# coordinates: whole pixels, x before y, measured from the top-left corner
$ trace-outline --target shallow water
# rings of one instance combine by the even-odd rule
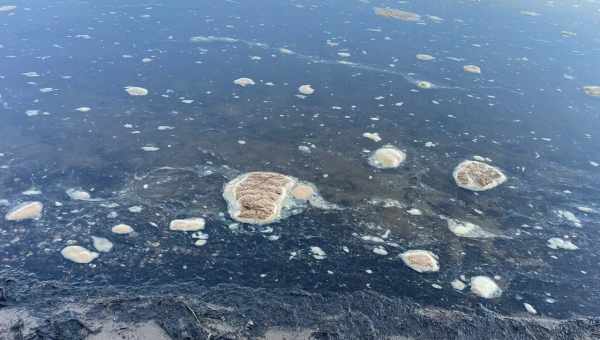
[[[586,95],[582,86],[600,84],[600,38],[594,28],[600,24],[600,3],[586,1],[505,3],[450,2],[438,4],[355,1],[268,1],[260,2],[100,2],[13,2],[15,11],[0,13],[0,104],[4,122],[0,127],[0,193],[2,214],[20,202],[38,200],[45,206],[42,218],[32,221],[0,222],[0,278],[17,278],[25,286],[34,282],[67,283],[76,287],[155,287],[183,283],[212,287],[224,283],[253,288],[301,289],[314,293],[353,293],[369,290],[387,297],[410,298],[422,306],[475,309],[481,306],[504,315],[524,315],[526,301],[541,315],[560,319],[598,316],[600,299],[598,280],[600,192],[600,99]],[[311,209],[268,226],[237,225],[228,215],[222,192],[224,183],[247,171],[277,171],[314,184],[324,198],[342,209]],[[458,163],[476,156],[487,157],[508,176],[506,183],[490,191],[476,193],[456,187],[451,172]],[[449,285],[460,276],[493,276],[504,292],[500,298],[485,300]],[[88,265],[69,263],[59,252],[71,243],[93,249],[92,236],[108,238],[115,246]],[[440,272],[419,274],[404,265],[398,255],[409,249],[428,249],[440,257]],[[388,143],[407,153],[407,159],[396,169],[377,170],[367,163],[370,153]],[[197,247],[190,233],[169,231],[171,219],[205,217],[208,244]],[[448,229],[446,218],[471,222],[500,237],[483,239],[459,238]],[[406,22],[374,15],[373,6],[387,6],[421,14],[420,22]],[[579,250],[550,249],[546,240],[567,236]],[[65,191],[73,188],[90,192],[91,200],[72,200]],[[136,233],[125,235],[111,234],[111,226],[122,223],[132,226]],[[146,96],[129,96],[125,87],[136,86],[149,90]],[[237,78],[250,77],[256,84],[242,87],[233,83]],[[302,97],[297,88],[309,83],[316,92]],[[464,73],[463,65],[481,66],[482,74]],[[316,260],[310,247],[320,247],[327,256]],[[362,136],[364,132],[379,133],[380,143]],[[422,52],[436,59],[420,62],[415,56]],[[430,90],[416,86],[422,79],[433,84]],[[563,211],[572,212],[581,225],[564,217]],[[384,247],[388,255],[373,253],[374,247]],[[540,16],[523,15],[519,11],[536,11]],[[422,216],[406,212],[418,208]],[[567,37],[561,31],[577,32]]]

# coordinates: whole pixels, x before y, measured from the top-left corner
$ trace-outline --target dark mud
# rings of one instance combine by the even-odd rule
[[[90,339],[266,339],[270,340],[378,339],[400,340],[417,339],[423,340],[434,339],[526,339],[555,340],[596,339],[600,337],[600,318],[578,318],[566,320],[526,316],[503,316],[480,306],[472,309],[457,307],[453,310],[425,307],[405,298],[389,298],[372,291],[359,291],[349,294],[324,294],[310,293],[302,290],[254,289],[230,285],[220,285],[209,288],[186,284],[174,286],[154,287],[151,294],[146,293],[144,287],[124,291],[116,288],[95,290],[77,289],[46,283],[40,285],[36,291],[45,293],[37,296],[20,296],[18,290],[13,295],[10,291],[18,282],[4,282],[5,286],[0,311],[0,339],[59,339],[63,340]],[[69,298],[57,299],[51,295],[64,290],[70,291]]]

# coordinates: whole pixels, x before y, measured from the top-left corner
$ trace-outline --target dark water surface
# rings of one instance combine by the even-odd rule
[[[15,10],[0,12],[0,193],[2,214],[21,202],[36,200],[45,204],[42,218],[31,221],[0,221],[0,274],[9,305],[23,306],[48,293],[35,290],[48,284],[63,288],[54,293],[55,299],[141,289],[147,294],[184,286],[186,294],[227,284],[246,289],[305,292],[309,294],[375,294],[378,299],[408,299],[417,306],[472,312],[481,309],[509,317],[527,317],[523,302],[534,306],[539,317],[562,319],[597,317],[600,312],[600,135],[600,98],[586,95],[582,87],[600,83],[600,3],[593,1],[523,2],[277,1],[159,1],[142,3],[129,1],[14,1]],[[229,217],[221,189],[226,182],[246,171],[277,171],[313,183],[325,199],[342,209],[310,209],[268,226],[237,224]],[[457,163],[480,155],[505,172],[508,182],[492,190],[476,193],[456,187],[451,175]],[[106,237],[115,247],[89,264],[75,264],[61,257],[61,249],[74,243],[93,250],[91,236]],[[419,273],[404,265],[398,254],[410,249],[428,249],[439,256],[440,272]],[[370,152],[389,143],[407,153],[407,160],[397,169],[377,170],[366,162]],[[190,234],[167,229],[172,218],[205,217],[208,244],[196,247]],[[499,237],[488,239],[461,238],[449,231],[445,218],[475,223]],[[482,299],[469,291],[469,278],[480,275],[493,277],[504,292],[498,299]],[[420,22],[410,22],[374,15],[373,7],[387,6],[421,14]],[[550,249],[548,238],[570,239],[578,250]],[[90,192],[92,201],[71,200],[65,192],[72,187]],[[115,235],[110,228],[122,222],[135,228],[134,235]],[[126,86],[147,88],[146,96],[129,96]],[[299,97],[298,86],[310,83],[315,94]],[[240,87],[233,82],[239,77],[253,78],[255,85]],[[463,65],[480,65],[482,74],[464,73]],[[311,255],[311,247],[320,247],[328,256],[320,260]],[[449,284],[460,277],[468,286],[460,292]],[[363,137],[364,132],[379,133],[380,143]],[[435,60],[417,61],[418,53],[431,54]],[[416,86],[422,79],[434,84],[430,90]],[[372,252],[377,247],[386,249],[387,256]]]

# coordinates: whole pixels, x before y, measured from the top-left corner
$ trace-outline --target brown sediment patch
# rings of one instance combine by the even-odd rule
[[[454,179],[457,185],[462,188],[474,191],[483,191],[491,189],[505,182],[507,178],[500,169],[497,168],[482,162],[466,160],[462,162],[454,169],[453,174]]]
[[[374,7],[373,9],[375,14],[379,16],[410,22],[415,22],[420,21],[420,15],[416,13],[401,10],[387,7],[384,8],[380,7]]]
[[[302,94],[306,95],[310,95],[314,93],[315,91],[312,87],[311,85],[307,84],[305,85],[301,85],[298,89],[298,91]]]
[[[126,85],[125,90],[129,95],[134,96],[145,96],[148,94],[148,90],[144,88],[135,86],[127,86]]]
[[[503,292],[502,291],[495,281],[490,278],[486,276],[477,276],[472,278],[471,279],[471,290],[474,294],[486,299],[490,299],[497,298],[501,296]]]
[[[295,185],[296,181],[292,178],[282,174],[271,172],[252,172],[242,175],[227,183],[224,189],[224,198],[228,201],[229,213],[233,219],[241,222],[255,224],[267,224],[276,221],[281,217],[282,205],[291,188]]]
[[[257,84],[251,79],[246,77],[242,77],[234,80],[233,83],[242,87],[244,87],[253,85]]]

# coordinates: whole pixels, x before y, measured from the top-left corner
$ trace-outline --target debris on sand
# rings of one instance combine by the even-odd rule
[[[130,226],[126,224],[119,224],[112,227],[111,231],[116,234],[129,234],[135,231],[134,230],[131,226]]]
[[[438,257],[433,253],[429,251],[425,250],[408,250],[400,255],[401,259],[407,266],[416,271],[420,273],[429,272],[435,272],[439,271]]]
[[[478,296],[486,299],[490,299],[497,298],[501,296],[503,292],[494,280],[486,276],[476,276],[471,278],[471,292]]]
[[[420,20],[420,16],[416,13],[401,10],[387,7],[384,8],[380,7],[374,7],[374,13],[379,16],[396,19],[409,22],[416,22]]]
[[[299,92],[304,95],[310,95],[314,93],[315,91],[312,87],[311,85],[307,84],[305,85],[301,85],[298,89]]]
[[[97,253],[89,250],[83,247],[79,246],[68,246],[61,250],[62,256],[66,259],[76,263],[82,264],[86,264],[91,262],[96,259],[100,255]]]
[[[386,145],[378,149],[369,157],[368,161],[371,166],[381,169],[385,169],[396,168],[405,161],[406,157],[405,153],[394,146],[390,145]]]
[[[486,231],[479,226],[473,223],[466,221],[462,221],[448,218],[447,221],[448,229],[457,236],[467,238],[493,238],[499,236],[492,233]]]
[[[96,250],[100,252],[109,252],[111,251],[113,247],[113,243],[109,240],[105,238],[101,237],[92,236],[93,245]]]
[[[262,225],[272,223],[295,213],[300,213],[306,205],[307,201],[313,206],[324,209],[328,209],[334,207],[329,203],[325,202],[318,193],[314,185],[300,181],[294,177],[272,172],[250,172],[241,175],[232,180],[225,185],[223,195],[228,204],[228,210],[230,217],[239,222]]]
[[[203,230],[205,226],[205,222],[204,218],[187,218],[185,219],[176,219],[171,221],[169,225],[169,229],[173,231],[194,231]]]
[[[233,80],[233,83],[242,87],[244,87],[254,85],[256,84],[252,79],[244,77]]]
[[[73,200],[81,200],[85,201],[91,199],[91,195],[86,191],[79,189],[71,188],[66,190],[66,194]]]
[[[473,65],[467,65],[463,66],[464,71],[468,73],[481,74],[481,69],[479,66]]]
[[[547,246],[552,249],[574,250],[580,249],[575,245],[575,244],[568,240],[565,240],[561,238],[558,238],[554,237],[547,240]]]
[[[134,96],[145,96],[148,94],[148,90],[144,88],[135,86],[127,86],[126,85],[125,90],[129,95]]]
[[[43,204],[38,201],[27,201],[29,202],[24,202],[18,205],[13,208],[5,215],[5,219],[9,221],[20,221],[30,219],[37,219],[41,218],[42,213],[43,209]]]
[[[462,162],[454,169],[453,174],[454,179],[457,185],[462,188],[474,191],[482,191],[489,190],[505,182],[507,178],[500,169],[497,168],[482,162],[476,161],[466,160]]]
[[[600,86],[594,86],[590,85],[588,86],[584,86],[583,89],[586,95],[594,97],[600,97]]]

